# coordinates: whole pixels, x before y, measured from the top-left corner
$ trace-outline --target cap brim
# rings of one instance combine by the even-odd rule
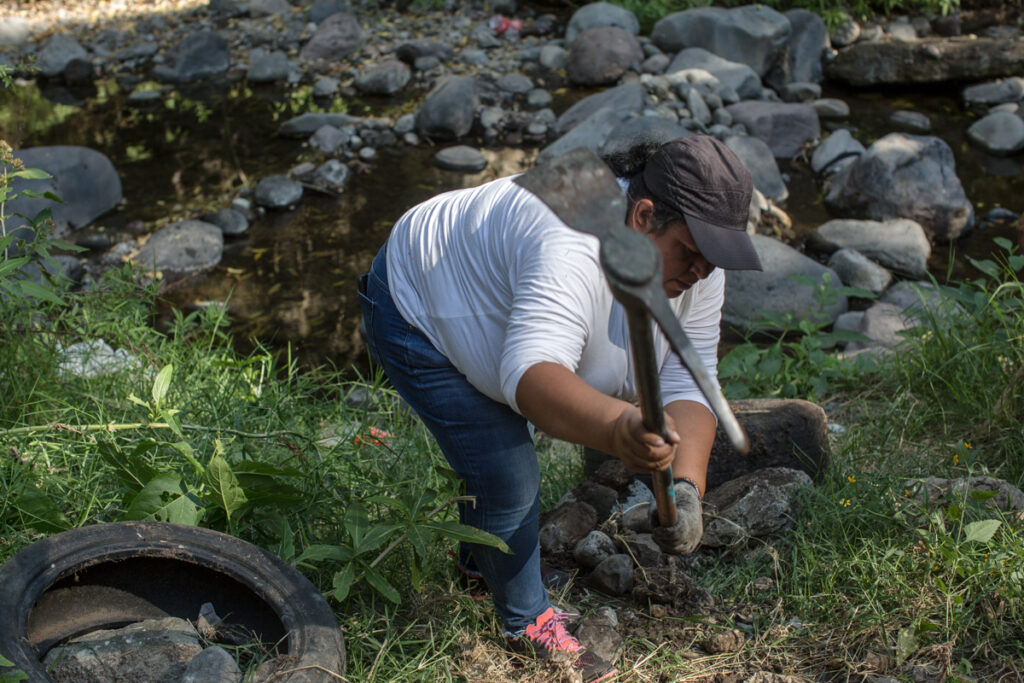
[[[764,270],[750,237],[745,230],[732,229],[720,226],[716,226],[691,216],[685,215],[687,225],[701,254],[713,265],[728,270]]]

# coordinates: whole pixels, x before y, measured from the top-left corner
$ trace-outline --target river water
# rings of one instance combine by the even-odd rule
[[[365,270],[395,220],[405,209],[439,192],[472,185],[529,168],[538,149],[482,149],[490,163],[484,172],[467,175],[437,169],[429,161],[438,148],[424,147],[380,151],[373,164],[358,167],[340,197],[308,192],[294,211],[269,213],[255,220],[246,236],[227,239],[223,260],[212,272],[183,282],[166,292],[166,307],[186,309],[212,301],[228,301],[234,331],[243,349],[254,340],[278,350],[289,347],[303,365],[327,364],[365,370],[365,354],[356,332],[359,314],[354,279]],[[82,89],[24,84],[0,91],[0,135],[16,148],[43,145],[84,145],[105,153],[119,170],[125,199],[116,210],[96,221],[100,229],[117,235],[133,221],[144,221],[147,232],[169,221],[190,217],[228,206],[232,198],[267,175],[285,172],[301,161],[320,159],[303,141],[277,137],[279,123],[309,109],[308,89],[252,88],[241,82],[182,87],[156,101],[135,105],[112,80]],[[852,106],[848,125],[865,145],[896,128],[887,119],[894,110],[911,109],[929,115],[934,133],[950,144],[956,158],[958,175],[979,216],[996,206],[1024,212],[1024,157],[996,160],[968,144],[965,131],[974,119],[959,105],[960,86],[908,92],[828,91],[825,95],[843,98]],[[794,232],[787,239],[797,247],[807,232],[831,218],[805,159],[782,165],[791,195],[783,207],[794,221]],[[1011,237],[1010,227],[978,229],[953,245],[936,245],[930,265],[934,276],[943,281],[950,266],[955,279],[973,276],[963,254],[984,257],[991,252],[993,236]],[[411,109],[410,101],[346,101],[348,113],[383,115]],[[556,113],[587,93],[568,90],[556,98]]]

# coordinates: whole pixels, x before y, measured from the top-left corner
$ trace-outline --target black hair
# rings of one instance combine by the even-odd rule
[[[643,140],[627,148],[601,156],[602,160],[609,166],[617,178],[625,179],[629,184],[626,191],[627,203],[627,215],[640,199],[649,199],[654,206],[655,234],[661,234],[671,222],[678,221],[685,222],[685,218],[652,193],[643,180],[643,173],[647,162],[666,141]]]

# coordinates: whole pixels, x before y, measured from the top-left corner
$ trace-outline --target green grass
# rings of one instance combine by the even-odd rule
[[[304,369],[264,348],[243,356],[233,351],[222,308],[179,317],[165,333],[151,327],[154,293],[127,271],[113,274],[95,291],[63,294],[62,302],[3,300],[0,311],[0,561],[36,539],[63,529],[130,517],[185,518],[241,536],[297,564],[324,592],[336,610],[348,648],[348,681],[553,680],[550,668],[512,669],[493,610],[458,590],[446,551],[467,531],[454,525],[458,486],[431,439],[380,377],[354,379],[332,368]],[[829,355],[830,382],[814,383],[820,328],[806,329],[806,341],[761,345],[752,368],[778,361],[777,381],[819,401],[846,431],[832,436],[832,461],[822,481],[806,495],[792,530],[741,548],[706,554],[691,575],[717,598],[712,613],[684,619],[577,589],[560,597],[585,613],[605,604],[618,608],[625,645],[619,665],[628,681],[685,680],[766,670],[809,677],[874,672],[908,680],[929,670],[987,680],[1016,674],[1024,664],[1024,546],[1020,513],[994,511],[983,497],[963,494],[939,507],[918,498],[914,483],[926,476],[951,478],[988,473],[1019,486],[1024,478],[1024,445],[1020,428],[1024,407],[1024,321],[1020,256],[1007,245],[1002,262],[979,263],[982,278],[940,289],[961,308],[944,307],[896,353],[875,364],[840,370]],[[99,338],[139,361],[119,372],[88,379],[62,373],[59,347]],[[551,507],[582,473],[578,448],[542,437],[543,506]],[[748,634],[740,652],[707,655],[699,646],[707,635],[732,627]],[[780,391],[763,372],[746,391],[758,396]],[[252,671],[261,653],[239,652]]]

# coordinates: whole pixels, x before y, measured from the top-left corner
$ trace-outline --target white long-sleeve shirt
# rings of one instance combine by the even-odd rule
[[[602,393],[633,401],[636,390],[625,312],[613,296],[600,267],[598,238],[568,227],[535,196],[514,183],[510,176],[476,187],[443,193],[411,209],[397,221],[387,245],[387,267],[391,295],[404,319],[423,333],[481,393],[520,412],[515,399],[518,382],[530,366],[545,361],[564,365]],[[717,349],[725,280],[724,271],[718,269],[669,302],[712,378],[717,375]],[[655,328],[655,344],[663,403],[688,399],[711,407],[660,331]]]

